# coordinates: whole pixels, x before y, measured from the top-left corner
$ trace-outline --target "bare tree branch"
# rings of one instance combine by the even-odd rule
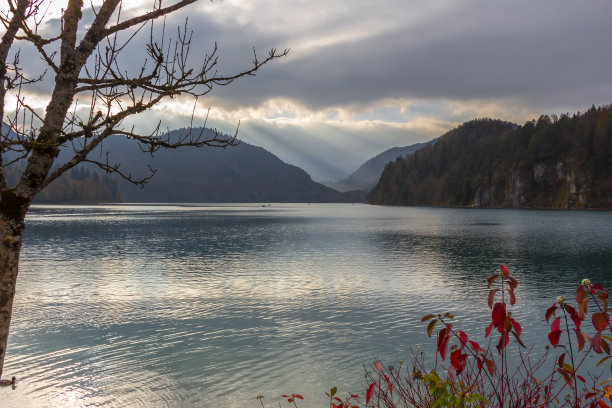
[[[9,3],[11,7],[12,17],[8,25],[7,30],[3,36],[0,45],[0,124],[4,122],[4,116],[6,89],[6,84],[8,68],[6,63],[9,52],[19,28],[26,17],[26,10],[29,4],[29,0],[19,0],[16,9],[11,1]],[[0,189],[4,189],[8,187],[6,177],[4,172],[3,159],[2,155],[0,155]],[[0,128],[0,132],[5,131]]]
[[[246,69],[234,74],[219,74],[217,46],[195,66],[190,63],[192,34],[184,24],[174,41],[166,37],[165,20],[160,30],[153,30],[154,20],[192,4],[197,0],[176,0],[171,6],[161,7],[162,0],[157,0],[150,12],[121,21],[121,0],[103,0],[100,6],[91,5],[94,17],[89,27],[82,22],[83,0],[69,0],[60,19],[59,32],[49,34],[43,24],[46,11],[41,9],[45,0],[7,0],[9,12],[0,12],[0,21],[6,29],[0,42],[0,120],[9,130],[0,134],[0,377],[3,369],[17,276],[19,256],[26,214],[35,196],[44,188],[63,174],[81,163],[88,163],[142,187],[156,172],[149,167],[147,176],[138,179],[110,160],[110,152],[103,152],[103,141],[109,138],[124,138],[134,143],[146,154],[154,155],[159,149],[171,149],[187,146],[201,147],[205,146],[224,147],[237,144],[236,138],[192,129],[184,135],[159,134],[159,125],[149,134],[122,128],[127,119],[152,108],[162,102],[182,95],[193,97],[195,109],[198,97],[209,93],[214,87],[227,85],[239,78],[253,75],[264,65],[273,60],[287,55],[288,49],[278,53],[274,48],[260,61],[254,51],[252,64]],[[125,69],[119,61],[131,40],[149,26],[150,32],[142,66],[134,73]],[[33,75],[34,67],[24,67],[18,50],[14,49],[17,42],[37,51],[45,67]],[[40,107],[30,99],[32,93],[40,94],[39,83],[48,71],[52,88],[50,95],[45,95],[46,107]],[[14,188],[8,185],[6,174],[7,167],[22,160],[28,161]],[[68,153],[69,160],[58,163],[59,153]],[[7,101],[16,104],[7,116]]]
[[[80,163],[90,161],[88,155],[99,146],[104,139],[111,136],[126,137],[138,144],[143,152],[153,154],[163,148],[215,146],[224,147],[235,143],[235,138],[217,137],[209,138],[191,133],[179,140],[171,140],[157,131],[147,136],[133,130],[122,129],[121,125],[125,119],[150,109],[165,99],[185,95],[197,98],[207,94],[216,86],[227,85],[240,78],[253,75],[264,65],[273,60],[287,55],[288,50],[278,51],[272,48],[261,61],[254,50],[251,66],[247,69],[230,75],[218,73],[218,49],[216,43],[209,54],[204,56],[198,68],[188,63],[192,37],[186,23],[177,31],[178,37],[172,42],[166,40],[165,21],[161,28],[161,37],[157,41],[153,30],[152,21],[187,6],[197,0],[183,0],[166,7],[156,4],[152,11],[121,22],[121,0],[105,0],[99,8],[94,8],[94,18],[80,42],[78,38],[79,27],[82,16],[83,0],[69,0],[61,19],[61,32],[57,37],[43,38],[38,33],[39,20],[34,19],[33,26],[26,20],[35,14],[40,0],[19,0],[19,4],[30,8],[30,14],[24,11],[21,20],[17,21],[13,40],[18,37],[32,44],[55,75],[54,89],[44,115],[26,102],[25,98],[17,96],[18,107],[8,124],[13,131],[10,135],[3,135],[0,145],[2,152],[14,151],[20,159],[28,157],[28,164],[16,188],[19,193],[31,198],[39,191],[62,174]],[[131,75],[121,68],[118,57],[132,39],[147,23],[151,25],[151,32],[146,51],[147,58],[137,73]],[[51,171],[59,152],[69,147],[74,153],[72,159]],[[81,118],[77,98],[89,98],[89,112],[85,119]],[[55,60],[56,54],[44,48],[59,41],[59,62]],[[112,172],[119,169],[118,165],[100,162],[99,167]],[[117,34],[126,30],[132,30],[119,44]],[[118,22],[106,28],[114,14]],[[29,79],[20,77],[21,85],[28,83]],[[120,174],[121,178],[132,179],[130,175]],[[20,68],[16,60],[15,73]],[[19,28],[23,34],[18,36]]]
[[[173,12],[182,8],[188,5],[196,2],[198,0],[183,0],[171,6],[166,7],[155,10],[145,14],[125,21],[116,25],[105,30],[104,35],[105,37],[113,34],[120,31],[123,31],[136,25],[155,19]]]

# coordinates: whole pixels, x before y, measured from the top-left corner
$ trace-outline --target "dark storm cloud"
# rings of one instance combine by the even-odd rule
[[[561,1],[527,2],[523,1],[507,2],[463,1],[450,4],[444,10],[430,10],[422,14],[419,21],[400,21],[410,17],[407,4],[401,1],[380,2],[380,7],[395,9],[398,13],[383,13],[390,19],[383,23],[374,15],[362,15],[363,3],[358,2],[352,14],[336,15],[337,26],[348,28],[371,20],[371,35],[355,30],[356,41],[347,40],[303,50],[299,46],[307,39],[308,33],[280,33],[279,43],[288,44],[295,42],[292,55],[284,63],[277,63],[263,70],[256,81],[245,81],[240,86],[223,89],[219,94],[238,104],[255,104],[267,98],[281,96],[299,100],[312,108],[358,103],[370,103],[383,98],[436,98],[462,100],[512,98],[534,104],[549,104],[559,98],[567,98],[578,104],[589,103],[606,103],[612,90],[609,72],[612,68],[612,53],[608,52],[612,29],[609,19],[612,11],[612,3],[600,1],[575,2]],[[247,42],[269,44],[274,42],[269,33],[262,34],[254,21],[254,27],[242,27]],[[311,32],[319,36],[334,25],[328,21],[322,28],[313,20]],[[221,44],[227,40],[220,32]]]
[[[370,104],[385,98],[470,100],[514,100],[535,105],[547,105],[562,98],[575,104],[606,103],[612,91],[612,54],[608,51],[612,28],[608,18],[612,13],[612,3],[605,1],[529,1],[495,2],[481,0],[445,1],[435,2],[437,6],[399,0],[372,2],[356,0],[347,5],[340,1],[270,1],[264,2],[223,2],[189,7],[166,19],[166,35],[177,38],[176,28],[189,19],[189,30],[194,32],[190,60],[196,65],[212,48],[216,41],[219,46],[219,72],[232,73],[249,68],[254,47],[261,58],[272,47],[293,49],[289,57],[266,66],[253,78],[241,80],[240,85],[216,89],[215,94],[226,107],[257,105],[270,98],[283,97],[295,100],[312,109],[353,104]],[[146,59],[145,48],[149,33],[140,33],[122,56],[121,62],[126,69],[136,72]],[[41,61],[26,49],[24,56],[40,65]]]

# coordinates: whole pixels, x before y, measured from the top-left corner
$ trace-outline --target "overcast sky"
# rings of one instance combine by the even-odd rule
[[[429,140],[470,119],[487,116],[522,123],[543,114],[574,112],[590,107],[612,103],[612,3],[608,0],[518,0],[508,1],[486,0],[377,0],[225,0],[212,2],[203,0],[168,18],[167,26],[177,26],[189,16],[189,26],[194,32],[194,55],[204,55],[216,41],[220,50],[221,68],[229,72],[249,67],[253,46],[261,56],[271,47],[291,49],[289,56],[263,68],[257,75],[218,89],[200,101],[196,114],[201,119],[211,107],[210,124],[231,134],[240,120],[240,139],[266,148],[287,162],[302,167],[316,180],[335,180],[348,175],[367,159],[389,148]],[[160,118],[168,129],[185,126],[192,108],[178,99],[144,115],[137,123],[145,128]],[[138,12],[139,5],[151,2],[125,1],[125,14]],[[138,53],[130,53],[127,63],[136,66],[143,60]],[[50,17],[63,2],[55,0]]]

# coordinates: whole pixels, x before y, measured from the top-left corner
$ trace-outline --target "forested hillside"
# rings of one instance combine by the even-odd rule
[[[544,116],[520,126],[498,120],[481,119],[468,122],[442,136],[436,143],[419,150],[407,158],[397,160],[387,165],[379,182],[369,195],[370,202],[377,204],[532,208],[572,208],[607,209],[612,208],[612,106],[593,108],[582,114],[555,116]]]
[[[341,193],[316,182],[302,169],[284,162],[276,156],[262,148],[240,141],[237,145],[224,148],[187,148],[172,150],[161,150],[152,157],[141,153],[138,148],[121,141],[114,141],[112,146],[108,143],[113,153],[113,160],[123,164],[122,169],[137,175],[150,166],[158,171],[143,189],[122,181],[119,185],[124,201],[129,202],[364,202],[365,193]],[[188,129],[181,129],[170,132],[170,137],[181,137]]]

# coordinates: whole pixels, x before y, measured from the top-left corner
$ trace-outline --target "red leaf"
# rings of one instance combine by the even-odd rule
[[[577,313],[576,315],[571,315],[571,318],[575,325],[577,330],[580,330],[581,322],[583,321],[578,317]]]
[[[450,329],[453,325],[449,325],[449,326],[442,329],[440,331],[438,335],[437,349],[441,356],[442,360],[445,360],[445,358],[448,346],[450,335]]]
[[[602,353],[601,342],[602,344],[601,332],[596,332],[598,333],[594,335],[591,340],[593,347],[594,351],[597,353]]]
[[[500,269],[506,278],[507,277],[508,277],[510,273],[508,269],[505,265],[500,265]]]
[[[508,289],[508,291],[510,299],[510,303],[511,305],[515,305],[516,303],[516,298],[513,290]]]
[[[451,363],[457,374],[461,374],[461,373],[464,369],[466,365],[467,354],[463,354],[462,355],[461,350],[455,350],[451,355]]]
[[[480,358],[476,357],[476,359],[477,363],[479,374],[482,369],[483,365],[482,366],[482,362]]]
[[[586,383],[586,381],[582,376],[578,375],[576,375],[577,378],[584,383]]]
[[[596,294],[596,293],[604,291],[603,285],[598,283],[596,284],[594,284],[590,285],[589,289],[592,294]]]
[[[436,317],[436,315],[432,314],[428,314],[430,315],[427,315],[421,318],[421,322],[424,322],[431,319]]]
[[[387,375],[383,374],[383,376],[388,386],[390,393],[392,394],[393,387]]]
[[[457,336],[459,340],[461,345],[461,349],[462,349],[466,346],[468,339],[468,337],[466,333],[462,331],[457,332]]]
[[[382,366],[379,362],[374,362],[374,365],[375,367],[379,372],[382,371],[383,367]]]
[[[549,333],[548,336],[550,343],[555,347],[556,347],[559,341],[561,333],[562,333],[561,330],[554,330]]]
[[[578,351],[580,351],[584,348],[585,344],[585,340],[584,336],[579,330],[575,330],[578,344]]]
[[[513,319],[511,317],[511,321],[513,329],[517,337],[520,337],[522,330],[520,324]]]
[[[576,303],[579,304],[587,297],[588,297],[587,293],[586,293],[584,288],[582,285],[578,287],[576,293]]]
[[[492,321],[494,325],[498,328],[504,324],[506,317],[506,312],[505,303],[496,303],[493,308],[492,313]]]
[[[304,399],[303,396],[299,395],[300,394],[296,394],[295,393],[294,398],[302,399],[302,400]]]
[[[563,367],[564,361],[566,354],[567,353],[562,353],[564,354],[561,354],[557,361],[558,366],[561,368]]]
[[[603,400],[603,399],[599,401],[598,404],[600,408],[610,408]]]
[[[603,313],[597,312],[592,315],[592,322],[595,329],[599,332],[601,332],[609,323],[609,317],[608,315]]]
[[[546,320],[548,324],[550,317],[555,315],[557,303],[556,303],[547,309],[545,316]]]
[[[376,385],[376,382],[370,384],[366,392],[366,405],[368,404],[372,396],[374,389]]]
[[[553,322],[551,325],[551,331],[555,331],[560,330],[560,317],[557,317]]]
[[[490,323],[488,327],[486,328],[485,335],[486,339],[489,336],[494,326],[494,322]]]
[[[518,286],[518,281],[512,277],[508,276],[509,284],[509,285],[512,291],[513,290]]]
[[[498,289],[494,289],[490,291],[488,297],[488,305],[491,310],[493,306],[493,302],[495,294],[500,290]]]
[[[482,353],[483,351],[483,350],[478,343],[473,341],[469,341],[470,344],[472,349],[477,353]]]
[[[457,370],[459,369],[460,363],[460,358],[461,352],[460,350],[456,350],[451,353],[450,358],[451,365]]]
[[[572,316],[577,316],[577,312],[573,307],[566,303],[564,303],[563,306],[568,313]]]
[[[494,375],[496,366],[494,362],[486,358],[484,358],[484,361],[491,376]]]
[[[500,275],[495,275],[488,278],[488,286],[486,287],[490,288],[494,282],[499,276]]]
[[[584,299],[583,299],[581,303],[579,305],[579,316],[583,321],[587,312],[587,307],[589,299],[588,297]]]

